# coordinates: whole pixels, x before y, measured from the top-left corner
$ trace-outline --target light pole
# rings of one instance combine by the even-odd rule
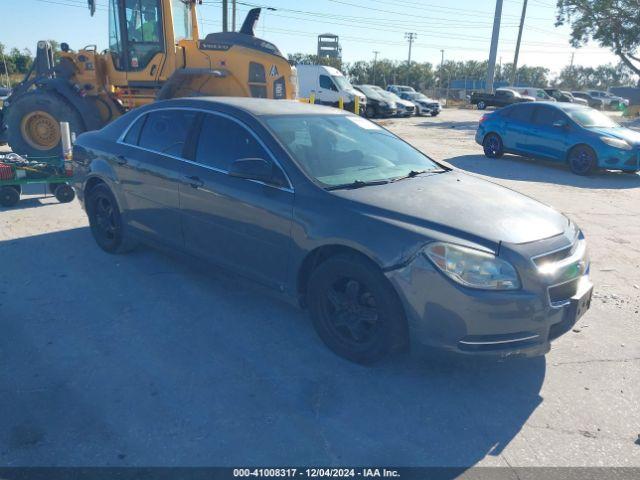
[[[523,5],[517,40],[514,58],[513,65],[513,69],[511,79],[511,85],[515,86],[518,65],[519,53],[520,48],[523,29],[527,6],[528,0],[524,0]]]
[[[376,82],[376,69],[377,57],[380,52],[378,51],[374,51],[371,53],[374,53],[373,70],[373,83],[375,86]]]
[[[493,89],[498,42],[500,30],[501,17],[503,2],[503,0],[496,0],[496,7],[494,16],[494,20],[491,43],[490,53],[488,65],[487,79],[486,86],[486,90],[491,93]]]

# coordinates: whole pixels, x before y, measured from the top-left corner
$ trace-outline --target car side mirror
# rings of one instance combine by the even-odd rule
[[[241,158],[232,162],[229,169],[229,175],[235,177],[258,181],[273,185],[282,186],[283,183],[279,175],[275,175],[275,169],[273,163],[261,158]]]
[[[561,129],[567,129],[568,125],[567,121],[563,119],[562,119],[555,121],[553,124],[554,127]]]

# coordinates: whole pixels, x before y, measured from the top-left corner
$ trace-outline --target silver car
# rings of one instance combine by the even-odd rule
[[[344,111],[296,102],[246,98],[187,98],[153,103],[129,112],[101,130],[80,135],[74,148],[75,189],[88,215],[91,231],[99,247],[110,253],[123,253],[142,241],[185,253],[255,280],[308,310],[319,337],[337,354],[360,363],[371,363],[412,344],[428,345],[466,354],[537,355],[548,352],[550,341],[570,329],[590,305],[592,287],[588,277],[589,265],[584,236],[575,224],[559,212],[519,193],[439,164],[377,124]]]

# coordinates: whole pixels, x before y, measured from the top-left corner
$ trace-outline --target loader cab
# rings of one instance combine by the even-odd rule
[[[109,49],[115,70],[128,72],[144,70],[156,55],[165,52],[162,5],[160,0],[110,0],[109,9]]]

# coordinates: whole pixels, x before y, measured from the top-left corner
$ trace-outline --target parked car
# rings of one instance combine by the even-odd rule
[[[499,158],[506,152],[558,161],[568,164],[573,172],[580,175],[588,175],[598,168],[614,169],[630,172],[640,171],[640,133],[620,126],[608,116],[592,108],[570,103],[545,103],[536,104],[524,104],[514,105],[485,116],[481,119],[475,138],[477,143],[483,146],[485,155],[490,158]]]
[[[416,92],[414,88],[409,86],[403,85],[388,85],[386,89],[386,90],[396,94],[400,96],[401,93],[406,92]]]
[[[254,279],[307,308],[320,338],[336,353],[356,362],[371,363],[398,349],[422,343],[468,354],[535,355],[547,353],[550,341],[567,331],[589,306],[591,291],[584,237],[576,225],[559,212],[521,194],[437,163],[382,127],[349,112],[304,103],[251,98],[184,98],[152,103],[127,113],[102,129],[80,135],[74,147],[74,186],[89,218],[90,229],[98,245],[108,253],[124,252],[138,242],[147,242],[183,252]]]
[[[609,93],[604,91],[596,90],[588,90],[587,93],[593,97],[602,100],[604,107],[607,108],[616,110],[621,106],[629,106],[629,100]]]
[[[392,92],[387,91],[378,86],[372,86],[376,91],[384,97],[396,103],[397,107],[397,117],[407,117],[411,116],[415,114],[415,106],[412,101],[405,100],[401,98],[396,94]]]
[[[555,88],[546,88],[544,90],[547,95],[559,102],[574,103],[575,98],[569,94],[565,92]]]
[[[523,96],[528,97],[533,97],[537,101],[555,101],[555,99],[548,94],[543,88],[531,87],[509,87],[509,89],[517,92]]]
[[[495,94],[479,92],[472,92],[470,99],[470,103],[477,106],[478,110],[483,110],[490,106],[497,107],[503,107],[514,103],[529,102],[534,101],[534,98],[530,97],[524,97],[514,90],[503,88],[496,89]]]
[[[562,93],[563,94],[571,99],[571,103],[573,103],[581,105],[588,106],[588,101],[582,98],[580,98],[573,96],[571,92],[567,91],[561,91]]]
[[[355,98],[357,96],[360,104],[360,108],[362,112],[366,111],[366,96],[356,90],[342,73],[338,70],[331,67],[319,65],[296,65],[298,80],[299,96],[307,98],[314,94],[316,104],[338,107],[339,103],[339,99],[342,98],[344,103],[344,108],[353,111]]]
[[[433,117],[437,116],[442,110],[441,104],[436,100],[430,98],[421,93],[415,92],[402,92],[399,96],[403,99],[414,103],[416,115],[429,115]]]
[[[370,85],[354,85],[354,88],[366,95],[367,99],[365,114],[368,118],[381,117],[389,117],[397,115],[397,104],[393,101],[386,98]]]
[[[597,109],[602,110],[604,106],[604,102],[601,99],[594,97],[587,92],[573,91],[572,94],[575,98],[580,98],[587,101],[589,107]]]

